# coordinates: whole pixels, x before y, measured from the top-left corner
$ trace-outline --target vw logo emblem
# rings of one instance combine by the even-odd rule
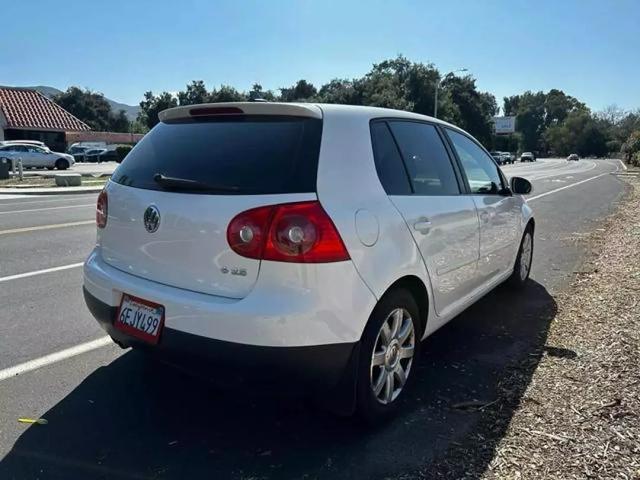
[[[145,228],[149,233],[153,233],[157,231],[159,227],[160,223],[160,213],[156,206],[151,205],[146,209],[144,213],[143,220]]]

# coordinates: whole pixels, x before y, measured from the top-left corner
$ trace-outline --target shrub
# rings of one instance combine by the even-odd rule
[[[117,161],[119,163],[121,163],[127,155],[132,149],[133,147],[129,145],[119,145],[116,147]]]

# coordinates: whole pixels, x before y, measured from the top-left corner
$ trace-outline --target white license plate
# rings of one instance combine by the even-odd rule
[[[121,303],[114,324],[115,328],[127,334],[152,344],[158,343],[164,322],[164,306],[127,294],[123,294]]]

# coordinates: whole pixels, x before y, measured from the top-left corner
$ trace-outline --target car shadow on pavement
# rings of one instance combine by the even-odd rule
[[[49,424],[33,426],[26,430],[0,464],[0,479],[41,479],[286,478],[429,478],[445,464],[444,475],[450,478],[484,470],[542,354],[548,328],[557,310],[555,301],[542,285],[532,281],[525,290],[516,293],[502,286],[425,341],[411,391],[404,397],[400,416],[375,430],[366,430],[349,419],[340,419],[311,407],[309,402],[254,392],[242,394],[217,390],[208,383],[146,360],[137,352],[128,352],[107,366],[97,369],[66,397],[44,415]],[[514,363],[520,364],[525,387],[511,392],[512,400],[501,406],[497,394],[499,385]],[[472,407],[497,401],[498,421],[486,422],[487,411]],[[450,467],[461,448],[468,454],[458,471]]]

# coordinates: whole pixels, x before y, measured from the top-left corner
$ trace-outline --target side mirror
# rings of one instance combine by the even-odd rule
[[[526,195],[531,193],[533,189],[531,182],[524,178],[520,177],[512,177],[510,183],[512,192],[515,194]]]

